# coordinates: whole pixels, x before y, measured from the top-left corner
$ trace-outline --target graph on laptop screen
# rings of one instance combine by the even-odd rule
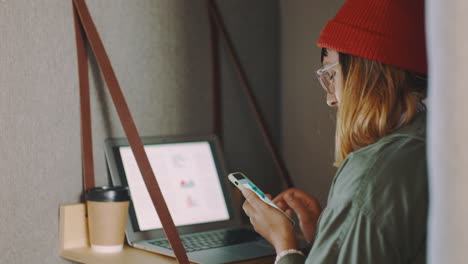
[[[176,226],[180,226],[228,220],[229,216],[218,175],[211,148],[209,142],[191,142],[149,145],[145,145],[145,149],[170,212]],[[123,167],[125,172],[139,228],[142,231],[163,228],[157,214],[130,147],[124,146],[119,148]]]

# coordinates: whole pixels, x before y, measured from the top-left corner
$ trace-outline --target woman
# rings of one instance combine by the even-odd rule
[[[333,19],[323,29],[318,44],[322,49],[322,67],[316,74],[327,94],[327,105],[337,107],[335,166],[339,167],[331,188],[327,205],[323,212],[314,198],[297,189],[289,189],[278,195],[273,201],[289,214],[297,214],[302,233],[307,241],[313,244],[307,258],[299,251],[293,229],[288,219],[275,209],[262,202],[250,191],[244,190],[245,201],[243,208],[257,232],[270,242],[277,251],[277,263],[399,263],[425,263],[426,226],[428,205],[425,130],[426,125],[424,99],[426,95],[426,67],[424,25],[424,2],[420,0],[348,0]]]

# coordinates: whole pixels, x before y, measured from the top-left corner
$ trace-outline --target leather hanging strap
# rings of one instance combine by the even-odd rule
[[[92,147],[92,131],[91,120],[90,99],[90,95],[88,71],[88,65],[86,47],[84,42],[82,29],[79,23],[78,15],[75,9],[74,10],[75,31],[77,51],[80,94],[80,111],[81,145],[83,180],[84,192],[96,186],[95,185],[94,168],[94,163]]]
[[[73,0],[76,15],[75,24],[77,41],[79,68],[80,88],[86,96],[86,89],[88,101],[87,107],[82,107],[81,110],[88,113],[81,114],[83,118],[90,116],[88,75],[81,71],[87,70],[87,60],[84,45],[84,39],[87,38],[98,64],[108,88],[124,130],[153,203],[163,226],[164,231],[169,241],[173,251],[179,263],[185,264],[189,263],[186,253],[163,196],[161,192],[157,181],[146,154],[132,117],[114,72],[111,64],[84,0]],[[90,118],[82,119],[82,125],[86,131],[91,131],[91,127]],[[87,141],[85,145],[90,144],[90,139],[83,137],[83,141]]]
[[[288,172],[284,162],[279,154],[279,152],[273,141],[266,124],[265,120],[262,115],[260,109],[248,80],[246,73],[243,69],[238,56],[231,39],[227,31],[217,6],[214,0],[206,0],[206,4],[210,15],[210,22],[213,21],[218,29],[223,40],[228,50],[231,60],[232,60],[238,75],[241,81],[242,88],[247,96],[248,102],[254,114],[257,124],[259,124],[263,138],[268,149],[272,155],[274,162],[282,177],[287,187],[289,188],[293,187],[293,182]]]

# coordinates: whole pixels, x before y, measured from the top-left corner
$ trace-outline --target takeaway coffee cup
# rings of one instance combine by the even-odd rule
[[[91,248],[97,252],[106,253],[115,253],[122,250],[125,236],[125,228],[127,220],[130,196],[127,187],[116,187],[104,186],[93,188],[87,191],[85,196],[86,200],[88,216],[88,223]]]

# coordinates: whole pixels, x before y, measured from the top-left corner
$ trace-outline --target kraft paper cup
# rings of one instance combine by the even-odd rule
[[[130,198],[127,187],[116,187],[104,186],[91,189],[86,192],[86,199],[88,218],[88,224],[91,248],[96,252],[105,253],[116,253],[122,251],[125,235],[125,229],[128,216],[128,211]]]

